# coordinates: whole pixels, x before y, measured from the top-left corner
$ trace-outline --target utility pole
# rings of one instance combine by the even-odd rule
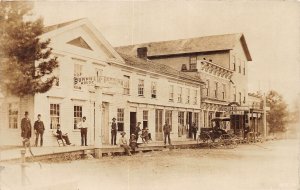
[[[263,136],[265,140],[267,136],[267,128],[266,113],[266,96],[264,92],[263,97],[263,125],[264,133]]]

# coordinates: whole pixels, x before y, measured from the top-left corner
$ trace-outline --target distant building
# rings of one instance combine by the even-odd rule
[[[119,47],[118,46],[117,51],[154,61],[167,65],[179,71],[185,72],[190,75],[199,77],[206,85],[202,87],[201,120],[201,127],[211,127],[211,118],[223,116],[230,116],[232,119],[232,126],[237,130],[242,130],[248,122],[248,115],[249,111],[248,102],[248,61],[252,60],[245,38],[243,34],[229,34],[225,35],[220,35],[168,41],[146,43]],[[231,105],[238,106],[233,111],[229,111]]]
[[[72,143],[80,145],[80,134],[77,124],[84,115],[87,119],[88,129],[88,144],[98,146],[110,144],[110,127],[112,118],[116,117],[118,132],[124,131],[128,134],[133,133],[137,122],[142,122],[141,127],[148,127],[152,135],[153,141],[163,141],[163,125],[167,120],[172,126],[171,138],[175,140],[186,140],[190,125],[193,121],[199,126],[201,99],[200,87],[203,83],[198,77],[192,76],[165,65],[124,54],[119,53],[112,47],[95,27],[87,19],[73,21],[44,28],[45,32],[40,38],[45,39],[51,39],[51,45],[54,55],[58,58],[59,67],[53,72],[58,78],[51,90],[46,93],[23,97],[6,96],[2,102],[1,112],[0,134],[1,144],[8,145],[21,145],[21,135],[20,123],[25,111],[29,112],[32,125],[37,118],[37,114],[41,114],[46,128],[44,136],[44,146],[50,146],[57,145],[56,141],[52,134],[56,132],[56,127],[59,122],[63,132],[67,132]],[[35,137],[32,133],[32,142]]]

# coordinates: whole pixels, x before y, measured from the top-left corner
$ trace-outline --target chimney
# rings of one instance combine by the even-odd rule
[[[138,58],[147,59],[147,47],[139,47],[141,48],[137,48],[137,56]]]

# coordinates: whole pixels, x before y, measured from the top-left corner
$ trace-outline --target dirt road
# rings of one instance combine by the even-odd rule
[[[242,145],[235,149],[195,149],[175,150],[159,152],[140,153],[131,157],[126,156],[114,157],[107,157],[100,160],[96,159],[57,163],[42,163],[41,166],[36,163],[30,163],[23,170],[23,175],[27,177],[23,181],[28,189],[35,187],[37,189],[55,189],[58,187],[63,187],[60,189],[87,189],[152,190],[196,189],[207,190],[224,190],[228,189],[233,190],[271,190],[275,189],[290,190],[296,190],[299,186],[299,140],[279,140],[247,145]],[[15,189],[20,188],[25,189],[21,186],[22,166],[14,164],[7,164],[1,173],[1,185],[2,189]]]

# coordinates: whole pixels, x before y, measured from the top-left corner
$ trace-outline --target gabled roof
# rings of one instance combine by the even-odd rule
[[[177,78],[190,80],[194,82],[203,83],[199,77],[191,76],[190,76],[173,68],[168,66],[154,61],[142,59],[137,57],[125,54],[118,52],[125,61],[125,64],[130,66],[145,70],[156,73],[161,74],[172,76]]]
[[[83,18],[79,19],[66,22],[53,25],[44,27],[43,30],[44,34],[45,33],[58,29],[73,23],[80,20],[81,20],[85,19]]]
[[[232,50],[239,41],[242,45],[246,56],[248,61],[251,61],[252,59],[246,43],[244,35],[240,33],[235,34],[231,34],[217,35],[201,37],[192,38],[167,41],[155,42],[145,43],[133,45],[118,47],[115,49],[126,54],[136,55],[136,49],[140,47],[148,47],[148,56],[150,57],[171,55],[192,53],[201,52],[221,51],[224,50]]]

